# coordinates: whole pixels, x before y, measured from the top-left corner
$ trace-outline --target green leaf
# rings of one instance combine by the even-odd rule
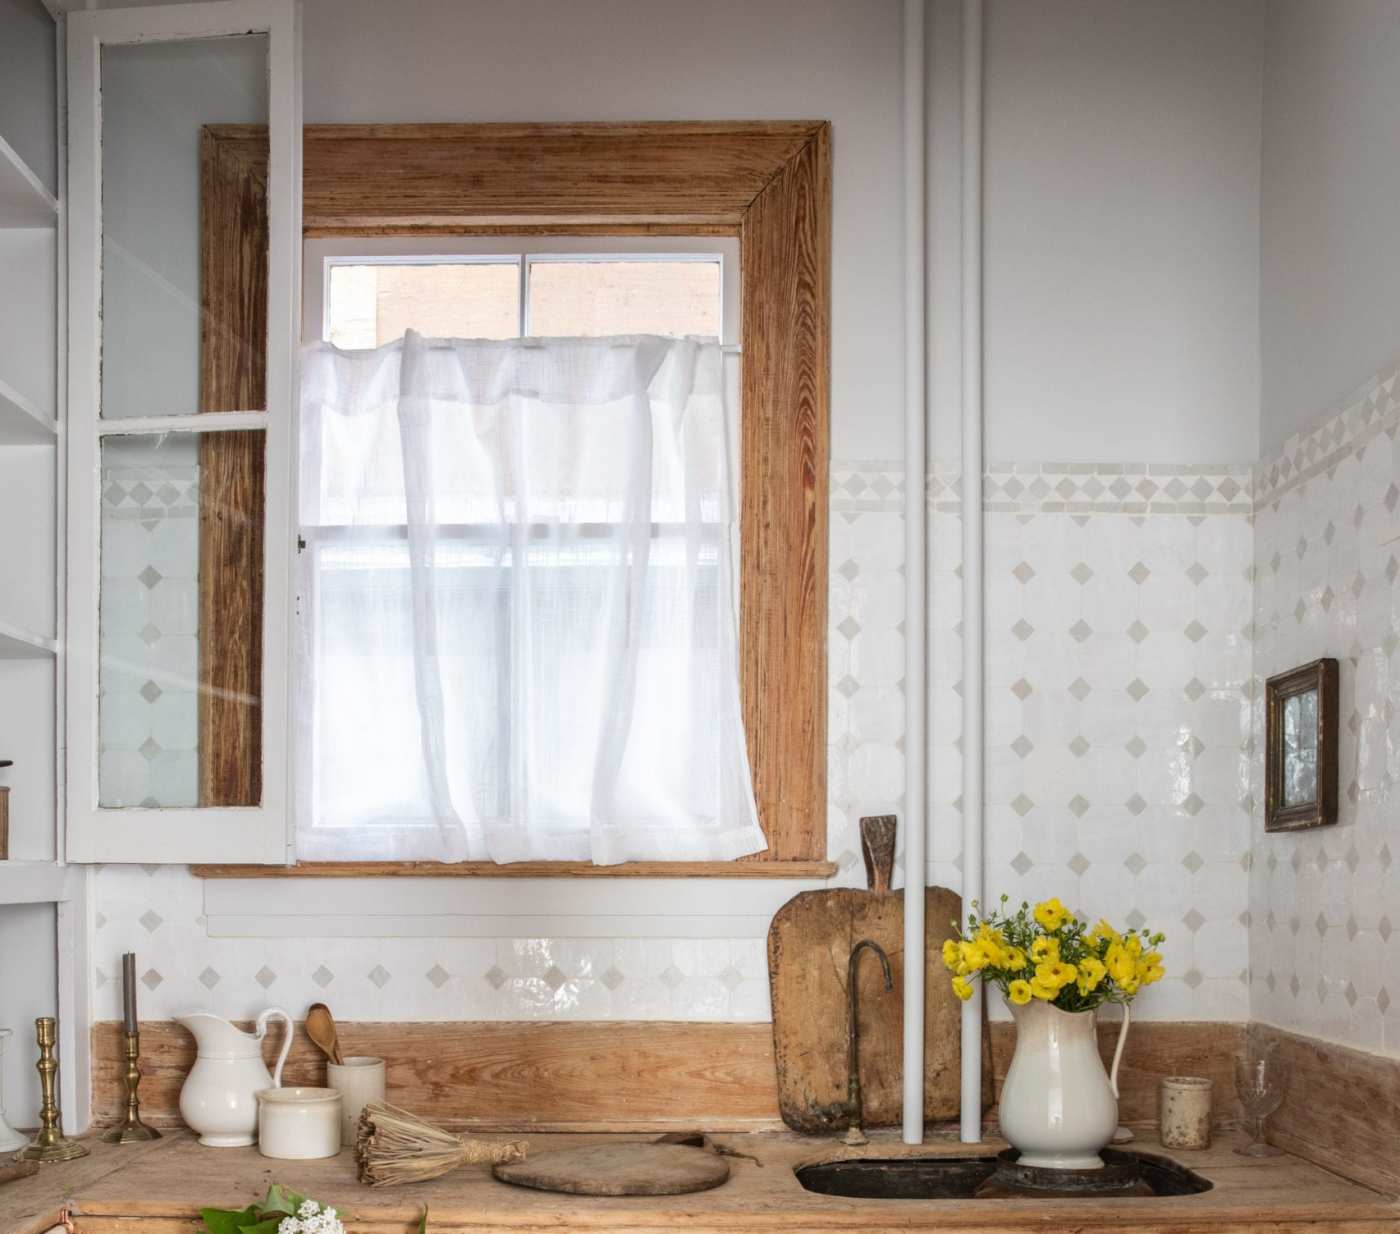
[[[240,1234],[242,1227],[256,1219],[258,1210],[254,1204],[242,1210],[229,1210],[206,1208],[200,1209],[200,1215],[208,1234]]]
[[[281,1184],[272,1184],[261,1207],[262,1212],[272,1212],[295,1216],[297,1210],[306,1198]]]
[[[286,1217],[274,1215],[252,1224],[241,1227],[240,1234],[276,1234],[281,1223]]]
[[[418,1230],[418,1234],[427,1234],[428,1207],[425,1205]]]

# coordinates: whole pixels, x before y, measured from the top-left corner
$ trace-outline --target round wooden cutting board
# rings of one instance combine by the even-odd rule
[[[613,1145],[607,1144],[545,1152],[520,1161],[495,1166],[492,1173],[500,1181],[524,1187],[570,1194],[606,1196],[683,1194],[715,1188],[729,1179],[729,1164],[719,1155],[701,1148],[669,1144],[633,1143]]]

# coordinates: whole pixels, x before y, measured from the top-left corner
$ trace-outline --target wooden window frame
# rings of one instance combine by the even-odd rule
[[[573,862],[488,863],[316,862],[286,866],[195,865],[202,877],[383,876],[828,877],[836,868],[826,858],[826,614],[828,543],[831,180],[829,123],[809,121],[546,124],[309,125],[304,129],[303,218],[305,237],[473,234],[722,235],[740,239],[742,382],[740,557],[741,692],[758,812],[770,848],[733,862],[641,862],[605,867]],[[206,235],[226,245],[228,221],[245,198],[248,170],[266,147],[265,128],[219,124],[205,129],[203,203]],[[205,311],[213,321],[251,320],[235,267],[235,279],[205,290]],[[201,740],[242,745],[247,736],[226,729],[249,722],[246,710],[222,724],[212,709],[201,714]],[[213,805],[222,788],[201,772],[201,789]],[[214,587],[225,571],[214,561],[206,571]],[[229,670],[247,675],[247,662]]]

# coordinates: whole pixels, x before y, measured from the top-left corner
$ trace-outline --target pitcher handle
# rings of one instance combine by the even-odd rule
[[[1123,1006],[1123,1018],[1115,1049],[1109,1078],[1112,1091],[1115,1099],[1119,1099],[1118,1075],[1130,1022],[1130,1008],[1126,1002]]]
[[[281,1009],[273,1007],[266,1010],[258,1016],[255,1025],[255,1035],[259,1041],[263,1040],[268,1030],[268,1021],[274,1017],[279,1017],[286,1023],[284,1037],[272,1077],[272,1087],[279,1089],[282,1085],[282,1073],[292,1042],[294,1030],[294,1024],[288,1013]]]

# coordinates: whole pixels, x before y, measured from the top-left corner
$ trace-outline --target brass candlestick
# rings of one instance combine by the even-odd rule
[[[41,1126],[34,1140],[18,1154],[19,1159],[46,1162],[66,1161],[88,1155],[89,1150],[86,1146],[65,1136],[61,1127],[61,1116],[57,1099],[57,1076],[59,1065],[55,1057],[56,1035],[56,1020],[52,1017],[39,1017],[35,1022],[40,1057],[36,1065],[40,1077],[42,1096],[40,1115]]]
[[[139,1066],[139,1032],[124,1032],[124,1054],[126,1061],[124,1080],[126,1091],[126,1112],[123,1122],[105,1131],[100,1137],[103,1142],[121,1144],[147,1141],[161,1138],[161,1132],[144,1124],[140,1117],[137,1090],[141,1077]]]

